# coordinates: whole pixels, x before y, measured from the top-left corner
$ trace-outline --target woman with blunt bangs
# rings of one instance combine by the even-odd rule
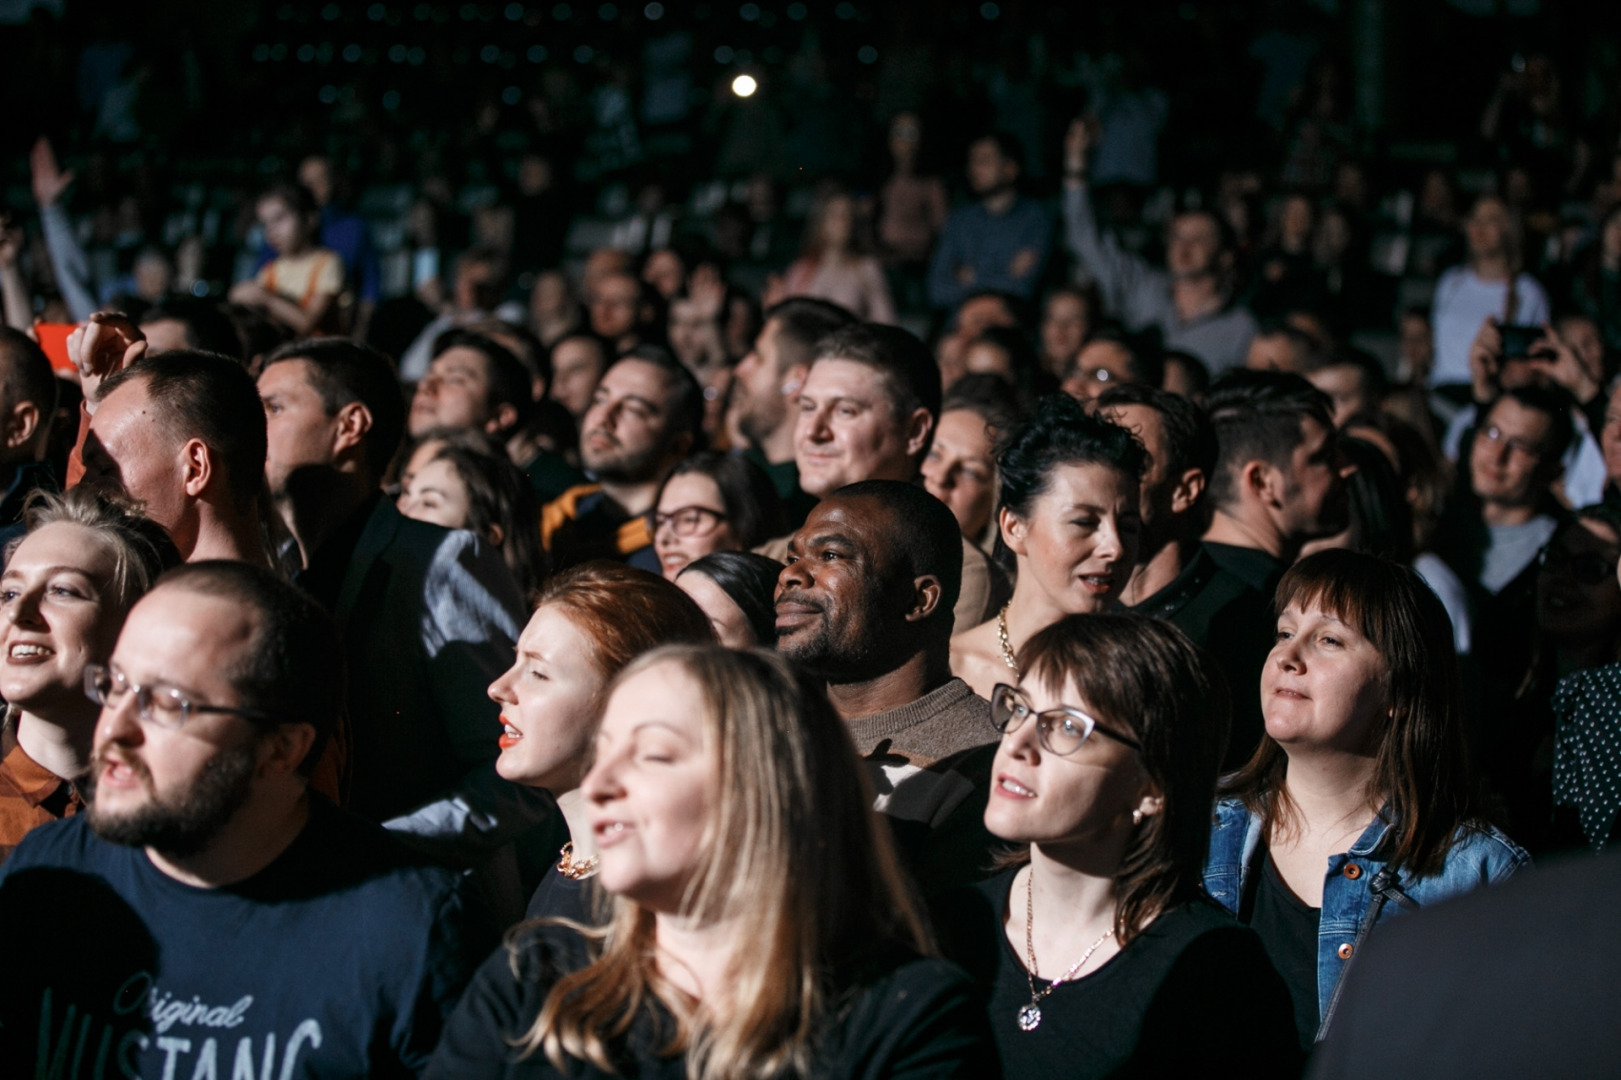
[[[1308,1047],[1327,1031],[1342,974],[1376,924],[1405,910],[1419,909],[1507,877],[1528,861],[1525,852],[1482,819],[1477,782],[1466,752],[1461,684],[1450,622],[1437,596],[1408,568],[1368,554],[1335,549],[1305,557],[1284,574],[1276,593],[1277,635],[1260,680],[1265,733],[1252,759],[1223,785],[1203,881],[1210,895],[1258,932],[1291,991],[1300,1041]]]
[[[481,970],[449,1021],[429,1077],[682,1077],[697,1080],[754,1077],[981,1077],[995,1073],[983,1020],[961,971],[928,955],[928,938],[908,897],[887,835],[870,810],[872,796],[848,735],[819,682],[767,651],[673,645],[635,660],[613,682],[601,717],[593,767],[583,782],[601,855],[600,883],[613,902],[611,919],[598,929],[559,919],[522,924]]]
[[[991,722],[1000,733],[985,826],[1017,847],[999,876],[941,898],[935,909],[942,947],[982,984],[1004,1076],[1088,1077],[1240,1075],[1250,1077],[1296,1076],[1301,1060],[1290,1020],[1288,995],[1256,935],[1202,895],[1199,881],[1208,845],[1216,777],[1228,734],[1228,695],[1218,668],[1174,626],[1143,615],[1113,613],[1067,617],[1031,637],[1019,654],[1020,680],[993,690]]]

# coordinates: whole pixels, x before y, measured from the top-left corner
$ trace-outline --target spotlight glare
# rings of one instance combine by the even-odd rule
[[[741,98],[747,98],[753,95],[759,87],[755,78],[747,74],[740,74],[734,78],[731,84],[731,88],[734,94]]]

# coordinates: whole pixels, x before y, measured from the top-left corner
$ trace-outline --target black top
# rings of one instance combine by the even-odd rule
[[[1270,856],[1265,855],[1259,872],[1251,875],[1251,883],[1241,907],[1240,916],[1260,937],[1270,960],[1288,987],[1294,1006],[1294,1016],[1302,1047],[1308,1049],[1313,1045],[1320,1018],[1318,979],[1318,943],[1321,909],[1309,906],[1299,899],[1281,878]]]
[[[873,1080],[903,1076],[908,1080],[979,1079],[996,1074],[990,1037],[970,982],[959,969],[943,960],[898,956],[853,980],[852,988],[837,1002],[823,1030],[812,1076],[832,1080]],[[610,1044],[618,1073],[607,1073],[588,1063],[574,1062],[566,1075],[555,1069],[541,1052],[522,1060],[508,1043],[531,1027],[556,980],[590,962],[585,938],[562,926],[541,926],[524,930],[511,949],[499,948],[480,969],[451,1019],[426,1074],[427,1078],[569,1077],[573,1080],[632,1076],[640,1080],[686,1080],[684,1059],[660,1057],[656,1051],[672,1031],[670,1015],[654,1002],[642,1008],[625,1038]]]
[[[1103,1077],[1194,1076],[1291,1077],[1298,1074],[1301,1056],[1291,1019],[1287,989],[1269,963],[1257,937],[1213,903],[1202,899],[1163,913],[1099,969],[1057,988],[1039,1003],[1043,1019],[1033,1031],[1020,1030],[1016,1014],[1031,1001],[1026,969],[1008,941],[1005,926],[1014,870],[943,897],[934,910],[939,937],[946,954],[963,965],[987,993],[990,1022],[1005,1077]]]
[[[494,934],[469,934],[460,875],[423,866],[383,830],[313,797],[309,820],[290,847],[245,881],[218,888],[196,888],[163,874],[141,848],[117,845],[96,837],[83,814],[32,830],[0,871],[0,925],[8,927],[6,979],[0,989],[0,1076],[139,1076],[403,1077],[420,1075],[454,1003]]]
[[[344,579],[356,547],[382,495],[374,492],[333,529],[310,557],[307,568],[295,576],[296,583],[320,603],[330,613],[336,610]]]
[[[1231,727],[1223,771],[1238,769],[1252,754],[1264,729],[1259,690],[1260,674],[1274,642],[1275,621],[1271,613],[1272,593],[1250,582],[1275,582],[1279,564],[1264,552],[1218,544],[1202,544],[1174,581],[1131,609],[1174,624],[1196,644],[1208,650],[1227,679],[1232,704]]]
[[[1617,992],[1615,965],[1621,950],[1621,856],[1607,855],[1549,864],[1432,909],[1402,915],[1377,929],[1349,966],[1329,1034],[1314,1056],[1311,1077],[1321,1080],[1379,1077],[1466,1080],[1577,1080],[1615,1075],[1621,1056],[1621,993]]]

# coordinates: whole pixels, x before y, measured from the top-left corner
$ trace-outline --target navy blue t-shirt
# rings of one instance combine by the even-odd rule
[[[466,932],[460,876],[421,865],[381,829],[315,798],[308,823],[287,850],[254,877],[223,889],[193,888],[158,871],[143,850],[101,841],[82,815],[34,829],[0,870],[0,929],[5,941],[5,976],[0,981],[0,1077],[272,1078],[391,1077],[419,1074],[487,939]]]

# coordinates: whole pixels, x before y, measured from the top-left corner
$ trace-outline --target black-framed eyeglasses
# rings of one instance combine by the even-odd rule
[[[223,714],[236,715],[262,723],[272,722],[274,718],[268,713],[253,708],[196,704],[179,689],[160,683],[141,685],[133,683],[121,672],[114,671],[103,665],[89,663],[84,670],[84,692],[91,701],[105,708],[117,708],[127,694],[134,693],[138,717],[144,722],[168,729],[180,729],[196,714]]]
[[[991,699],[991,723],[997,731],[1004,734],[1017,730],[1030,717],[1035,717],[1040,745],[1049,752],[1063,757],[1076,753],[1094,732],[1105,736],[1138,751],[1143,749],[1137,740],[1113,731],[1097,722],[1094,718],[1076,709],[1065,707],[1036,712],[1017,688],[1006,684],[996,684]]]
[[[678,508],[669,512],[651,512],[648,516],[650,530],[655,533],[668,524],[676,535],[684,537],[703,535],[713,531],[727,520],[725,513],[706,507],[693,505]]]

